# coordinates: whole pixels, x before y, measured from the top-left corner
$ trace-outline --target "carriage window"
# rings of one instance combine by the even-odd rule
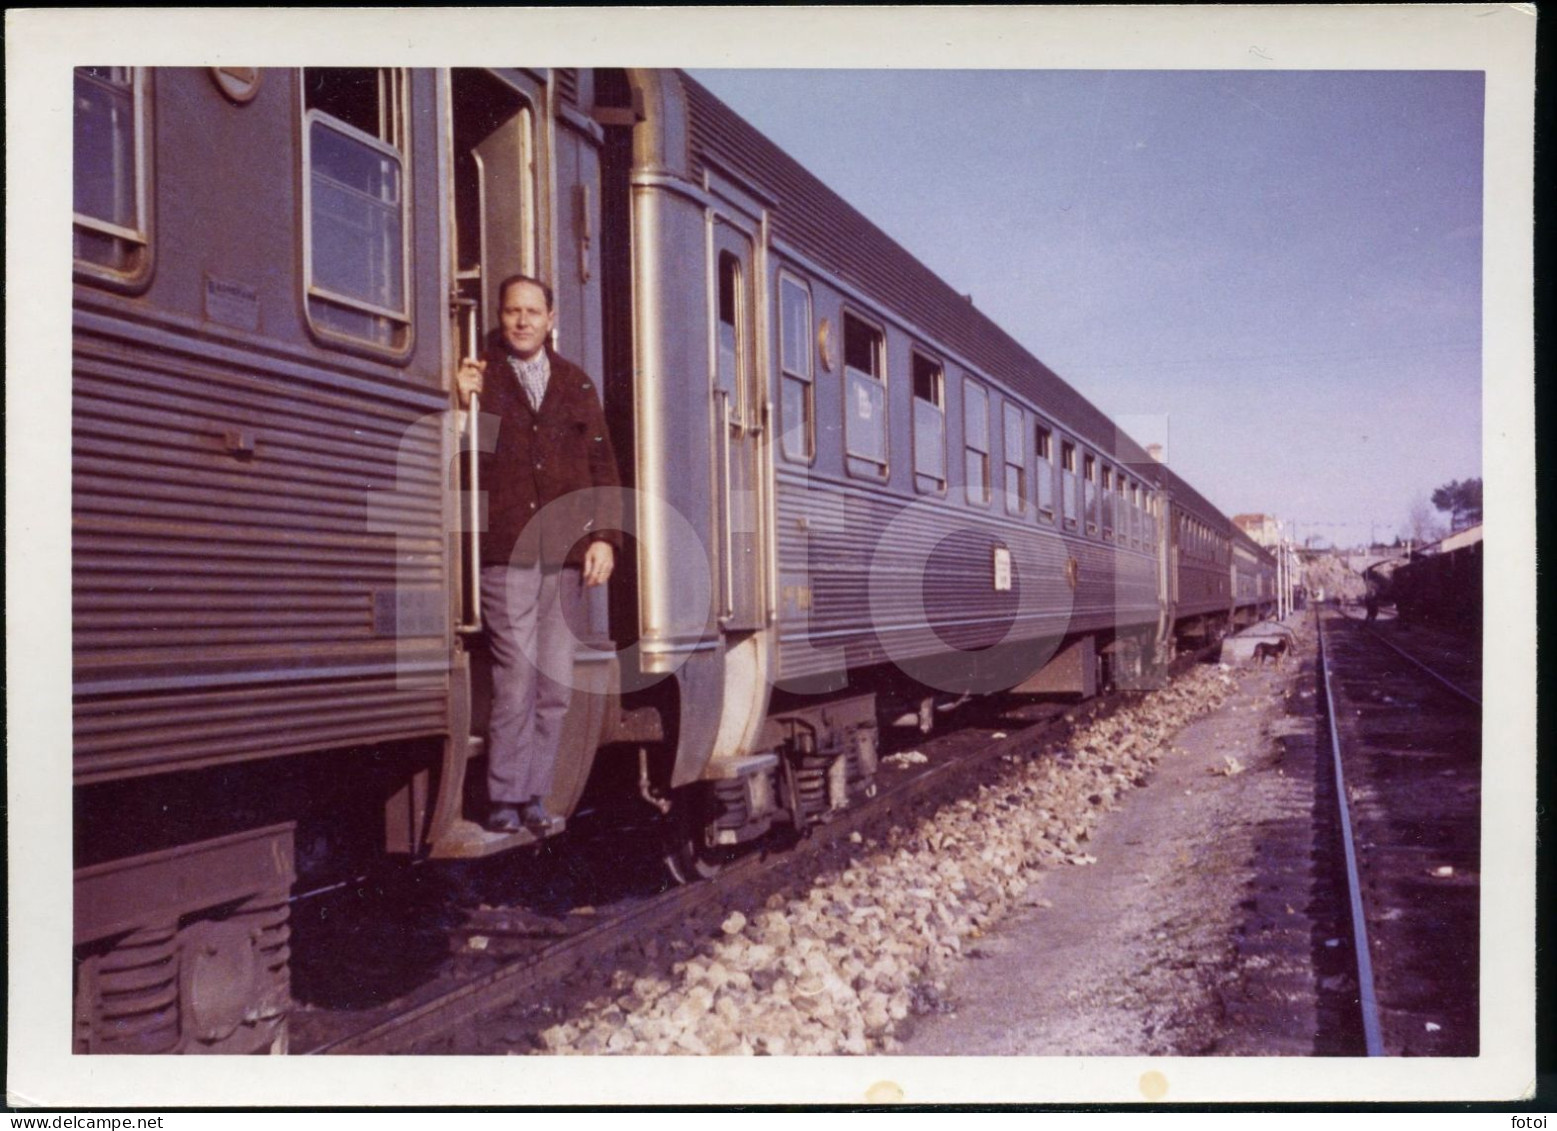
[[[1087,532],[1095,535],[1098,530],[1097,466],[1095,457],[1088,454],[1083,457],[1084,474],[1083,479],[1084,502]]]
[[[1100,484],[1101,488],[1100,500],[1101,510],[1101,519],[1104,537],[1111,540],[1114,536],[1113,487],[1113,476],[1111,467],[1103,466],[1100,472],[1101,480]]]
[[[1066,442],[1062,444],[1062,483],[1061,506],[1064,523],[1068,529],[1076,529],[1079,512],[1078,483],[1076,473],[1076,452],[1073,444]]]
[[[73,228],[74,258],[94,274],[125,278],[143,274],[149,255],[149,226],[147,214],[146,161],[147,153],[145,71],[130,67],[77,67],[74,71],[74,111]]]
[[[991,493],[989,447],[989,418],[988,393],[980,384],[965,378],[963,386],[965,437],[965,474],[966,496],[969,502],[981,505],[988,505]]]
[[[1025,453],[1025,437],[1026,433],[1022,410],[1016,406],[1008,403],[1003,406],[1004,434],[1003,460],[1005,469],[1004,486],[1007,513],[1020,515],[1025,513],[1028,505],[1028,492]]]
[[[316,328],[327,334],[359,340],[397,350],[406,346],[410,327],[404,157],[406,150],[404,73],[397,70],[364,68],[311,68],[303,71],[305,227],[304,254],[308,313]]]
[[[734,399],[739,397],[743,384],[740,366],[741,350],[738,314],[741,296],[741,263],[738,257],[727,251],[719,253],[717,269],[717,364],[715,370],[720,387]],[[731,412],[740,412],[740,407],[732,403]]]
[[[844,315],[845,413],[845,444],[852,466],[862,465],[875,474],[885,476],[887,461],[886,397],[884,362],[884,333],[845,311]]]
[[[912,355],[914,454],[915,484],[920,491],[942,492],[946,485],[944,375],[941,365],[915,351]]]
[[[781,365],[782,373],[781,406],[782,446],[785,457],[806,463],[814,457],[814,408],[811,297],[806,287],[792,278],[780,275]]]
[[[1051,430],[1039,425],[1035,431],[1035,494],[1039,518],[1052,522],[1054,518],[1053,442]]]

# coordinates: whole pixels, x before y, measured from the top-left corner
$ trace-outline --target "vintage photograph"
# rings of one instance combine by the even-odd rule
[[[37,250],[57,275],[27,348],[55,379],[43,394],[8,389],[12,504],[35,469],[53,488],[41,526],[8,525],[8,561],[49,579],[53,642],[11,746],[12,1040],[42,1046],[12,1065],[12,1104],[275,1101],[271,1064],[297,1079],[294,1102],[423,1104],[1148,1102],[1520,1098],[1533,1076],[1534,813],[1487,808],[1488,796],[1534,795],[1533,448],[1529,249],[1533,15],[1517,8],[1123,11],[1135,39],[1079,10],[528,11],[480,45],[429,13],[302,12],[346,47],[333,51],[256,15],[256,42],[201,48],[201,12],[167,46],[86,31],[21,74],[55,112],[34,128],[53,191]],[[20,412],[55,426],[52,450],[18,473]],[[955,46],[880,56],[940,15]],[[18,887],[35,819],[55,845]],[[25,630],[8,629],[13,714]],[[181,1056],[174,1087],[144,1057]],[[1333,54],[1342,23],[1371,47]]]

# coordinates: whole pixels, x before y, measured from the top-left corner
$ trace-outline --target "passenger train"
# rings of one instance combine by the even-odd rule
[[[662,69],[80,68],[74,74],[73,523],[74,1042],[77,1052],[248,1052],[285,1049],[289,993],[289,900],[318,843],[351,812],[373,811],[382,852],[437,858],[481,857],[534,842],[481,828],[485,665],[472,569],[481,495],[465,470],[491,429],[454,404],[451,374],[493,328],[496,280],[517,271],[549,279],[557,295],[556,348],[597,378],[624,478],[627,549],[609,586],[591,592],[551,811],[572,815],[591,776],[609,769],[667,817],[684,874],[782,825],[803,828],[872,793],[880,725],[933,720],[939,705],[1008,688],[1082,695],[1149,679],[1181,645],[1265,616],[1275,603],[1275,563],[1211,504],[961,296],[687,75]]]

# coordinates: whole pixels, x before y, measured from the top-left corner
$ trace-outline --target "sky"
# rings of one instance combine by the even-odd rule
[[[693,70],[691,74],[850,202],[1142,442],[1165,442],[1169,463],[1226,513],[1267,512],[1293,523],[1297,539],[1348,546],[1407,531],[1412,508],[1445,482],[1481,475],[1481,326],[1483,79],[1474,71]]]

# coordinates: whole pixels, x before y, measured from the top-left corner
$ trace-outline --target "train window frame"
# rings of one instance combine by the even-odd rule
[[[1061,437],[1061,496],[1059,506],[1064,527],[1069,530],[1079,530],[1080,508],[1080,495],[1076,470],[1076,444]]]
[[[1122,471],[1116,468],[1113,472],[1113,494],[1110,505],[1114,536],[1118,543],[1127,547],[1129,542],[1126,483],[1126,478]]]
[[[979,381],[965,374],[962,383],[962,402],[964,430],[964,496],[969,504],[987,508],[992,503],[992,486],[990,460],[990,391]],[[976,414],[970,408],[970,396],[982,400],[980,411]],[[976,419],[982,423],[982,438],[972,428]],[[982,484],[981,492],[975,493],[975,471]],[[983,445],[982,450],[976,445],[980,439]]]
[[[1113,541],[1115,536],[1114,521],[1113,491],[1114,472],[1110,465],[1100,463],[1099,480],[1100,506],[1100,526],[1104,540]]]
[[[946,431],[946,374],[944,365],[936,358],[917,346],[910,349],[911,410],[912,416],[911,424],[915,491],[922,494],[945,495],[948,483]],[[927,466],[927,457],[934,457],[934,466]],[[933,431],[933,446],[928,440]]]
[[[1033,476],[1034,482],[1033,497],[1037,519],[1053,524],[1056,519],[1056,504],[1054,498],[1054,487],[1053,428],[1040,419],[1034,425],[1034,445],[1035,463]]]
[[[153,126],[153,80],[150,68],[129,66],[104,68],[78,67],[73,68],[73,106],[72,239],[74,277],[125,291],[139,291],[149,284],[154,265],[153,149],[151,134]],[[89,87],[109,88],[115,81],[110,77],[87,73],[95,70],[126,71],[129,110],[129,144],[131,224],[125,225],[112,218],[78,210],[76,180],[86,166],[83,161],[80,112],[87,103],[79,85],[85,80]],[[118,264],[83,253],[83,241],[102,241],[105,251],[116,254]],[[117,146],[112,159],[120,159]]]
[[[780,447],[785,460],[810,466],[816,460],[815,396],[815,376],[813,335],[814,315],[812,293],[806,281],[789,272],[781,270],[778,275],[779,356],[780,380]],[[802,324],[795,326],[785,299],[797,295],[803,302]],[[792,446],[798,423],[801,446],[797,452]],[[791,347],[798,351],[799,357],[790,356]],[[792,405],[790,398],[792,391],[798,398]],[[792,329],[796,337],[791,341]]]
[[[414,344],[414,278],[411,230],[413,212],[411,162],[412,146],[408,72],[403,68],[299,68],[297,73],[301,135],[299,153],[303,312],[310,332],[320,343],[402,360],[410,357]],[[315,127],[392,163],[396,176],[399,241],[399,308],[323,286],[316,278]],[[331,112],[308,104],[308,72],[319,70],[375,70],[378,86],[378,137]],[[327,319],[355,316],[375,330],[382,326],[381,336],[359,333]]]
[[[844,449],[848,474],[884,481],[889,475],[890,442],[889,409],[885,326],[847,307],[842,312]],[[850,362],[851,352],[857,360],[860,356],[859,335],[866,335],[866,353],[874,371],[862,369]],[[868,423],[878,452],[858,448],[855,442]],[[879,415],[879,427],[872,419]],[[851,348],[851,337],[856,344]],[[851,326],[856,328],[851,336]]]
[[[1003,484],[1007,514],[1025,516],[1028,506],[1028,474],[1026,454],[1026,414],[1021,406],[1007,400],[1002,405],[1003,441],[1002,451],[1004,472]],[[1013,474],[1015,478],[1016,490],[1012,490]]]
[[[1096,455],[1084,451],[1082,459],[1082,510],[1085,516],[1086,534],[1096,537],[1099,530],[1097,476],[1098,461]]]
[[[746,372],[745,327],[741,315],[746,296],[745,264],[735,252],[721,248],[715,255],[715,293],[714,318],[716,361],[714,370],[716,386],[728,396],[727,417],[732,420],[742,419],[746,410]]]

